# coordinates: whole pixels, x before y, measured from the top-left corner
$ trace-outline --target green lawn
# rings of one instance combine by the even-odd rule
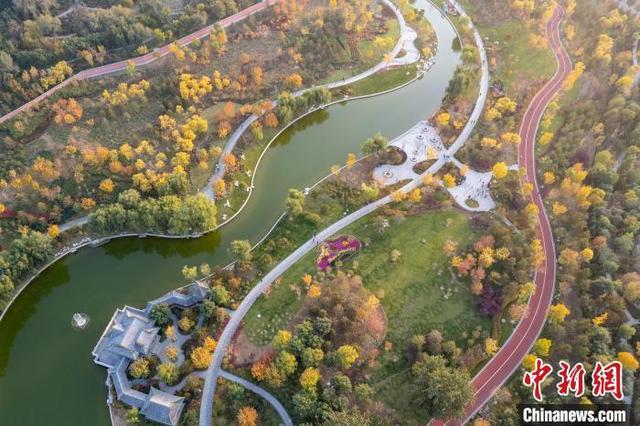
[[[359,96],[376,93],[383,91],[392,89],[412,79],[416,76],[416,64],[413,64],[401,67],[379,72],[369,77],[348,86],[352,92],[354,96]]]
[[[529,33],[520,21],[514,19],[506,22],[493,22],[489,25],[482,23],[474,22],[483,38],[488,37],[489,41],[485,40],[485,47],[489,52],[495,48],[499,53],[501,65],[492,74],[492,78],[504,81],[506,92],[511,93],[518,82],[529,84],[533,81],[546,80],[552,76],[555,69],[555,60],[550,49],[534,49],[529,44]],[[468,15],[472,17],[476,15],[476,11],[481,5],[465,0],[460,1]],[[496,40],[500,43],[495,44]]]
[[[468,289],[463,284],[454,282],[442,251],[443,244],[448,239],[458,240],[463,245],[471,241],[473,237],[466,215],[452,210],[407,217],[402,223],[394,224],[382,235],[376,233],[369,224],[371,217],[364,218],[343,231],[370,243],[355,258],[344,265],[362,276],[365,286],[380,297],[389,321],[388,339],[399,349],[404,347],[406,340],[414,334],[427,332],[434,328],[440,329],[447,338],[463,343],[462,331],[471,331],[477,324],[489,331],[490,322],[479,317]],[[273,288],[269,296],[261,298],[245,318],[245,328],[251,340],[259,344],[267,343],[279,328],[284,327],[301,303],[289,288],[290,283],[298,282],[305,272],[315,273],[315,253],[310,253],[283,275],[281,283]],[[387,260],[392,249],[399,249],[403,253],[400,262],[394,265]],[[447,289],[451,289],[451,296],[446,300],[443,295]]]
[[[447,339],[456,338],[461,343],[464,339],[458,338],[464,330],[471,330],[482,321],[476,313],[472,298],[466,286],[454,281],[442,250],[445,240],[452,239],[459,241],[461,246],[471,242],[473,235],[467,216],[454,210],[447,210],[408,217],[400,224],[393,224],[384,234],[379,235],[371,229],[364,229],[362,222],[345,231],[371,240],[371,245],[365,248],[357,259],[358,263],[357,273],[361,275],[365,286],[380,297],[389,321],[387,338],[395,345],[403,346],[413,334],[429,332],[433,328],[438,328]],[[389,262],[389,253],[396,248],[403,254],[397,265]],[[443,298],[447,288],[454,292],[448,299]]]
[[[386,53],[390,50],[379,46],[375,46],[373,40],[362,40],[358,45],[358,49],[364,61],[365,61],[370,65],[374,65],[380,61]],[[386,32],[380,35],[380,37],[390,38],[396,43],[400,36],[400,30],[399,23],[394,17],[386,20],[388,28]]]
[[[505,84],[505,88],[511,88],[516,82],[542,80],[547,80],[552,76],[555,69],[555,64],[553,55],[550,49],[539,50],[531,48],[529,44],[529,33],[522,30],[522,24],[519,22],[510,22],[490,28],[482,28],[481,33],[488,36],[492,40],[500,40],[502,47],[503,61],[511,65],[502,67],[498,71],[496,77],[502,80]]]

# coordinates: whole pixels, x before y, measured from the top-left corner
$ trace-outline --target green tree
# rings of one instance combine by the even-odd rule
[[[205,299],[202,304],[200,309],[206,319],[210,319],[214,317],[216,313],[217,308],[216,303],[212,301],[213,300]]]
[[[304,194],[300,191],[296,189],[289,189],[289,194],[286,200],[286,205],[289,212],[290,216],[295,217],[303,213],[304,211]]]
[[[145,358],[138,358],[132,362],[129,366],[128,370],[130,376],[136,379],[141,379],[150,377],[151,371],[151,367],[149,361]]]
[[[252,248],[250,242],[247,240],[235,240],[231,242],[231,253],[241,261],[246,262],[251,261],[252,257],[251,250]]]
[[[302,363],[305,368],[310,367],[318,367],[321,361],[323,360],[324,356],[322,349],[318,348],[305,348],[302,353],[301,359]]]
[[[437,355],[435,356],[426,356],[412,367],[417,398],[416,402],[423,408],[427,409],[430,415],[443,419],[463,417],[465,407],[473,400],[473,389],[470,384],[471,379],[468,372],[448,366],[444,357]]]
[[[297,361],[295,356],[290,353],[286,351],[281,351],[276,360],[276,365],[278,369],[283,376],[287,377],[294,373],[297,367]]]
[[[276,350],[281,351],[285,349],[292,338],[292,333],[287,330],[279,330],[273,338],[271,343]]]
[[[385,151],[387,147],[388,143],[388,139],[383,136],[379,133],[376,133],[372,138],[368,138],[363,144],[361,148],[363,155],[371,155],[379,153]]]
[[[158,327],[164,328],[172,322],[171,317],[171,311],[169,305],[165,303],[161,303],[153,306],[149,314],[149,318],[153,320]]]
[[[158,368],[158,374],[160,379],[165,383],[170,386],[176,384],[179,378],[179,369],[175,364],[171,363],[162,363]]]
[[[357,406],[341,411],[342,410],[333,410],[326,414],[326,419],[323,424],[326,426],[371,426],[378,423],[369,418],[369,415],[360,412]]]
[[[343,345],[336,350],[337,357],[337,361],[341,368],[350,368],[359,356],[358,350],[354,346],[350,345]]]
[[[224,306],[229,304],[230,300],[230,296],[226,288],[220,285],[216,285],[212,287],[211,292],[210,298],[216,305],[220,306]]]
[[[355,386],[354,391],[355,394],[358,399],[364,402],[369,402],[375,393],[373,387],[365,383],[362,383]]]
[[[126,411],[125,418],[126,422],[129,424],[135,425],[140,423],[139,411],[138,408],[134,407]]]
[[[350,378],[344,374],[338,373],[331,380],[331,385],[335,390],[338,395],[344,395],[349,394],[352,390],[352,384]]]

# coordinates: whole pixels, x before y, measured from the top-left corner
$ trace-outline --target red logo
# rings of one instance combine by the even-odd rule
[[[593,388],[592,392],[595,397],[599,397],[604,396],[608,393],[612,395],[616,400],[623,400],[622,381],[622,367],[621,363],[617,361],[613,361],[604,366],[600,362],[596,362],[594,370],[592,374],[592,384]]]
[[[578,363],[571,368],[569,364],[563,360],[559,362],[561,369],[558,374],[562,380],[556,385],[558,395],[564,396],[568,396],[571,391],[576,398],[581,397],[584,393],[584,379],[586,372],[582,363]]]
[[[596,362],[594,369],[591,375],[592,395],[595,397],[602,397],[608,394],[612,395],[616,400],[623,400],[622,364],[618,361],[614,361],[604,365],[600,362]],[[585,391],[585,381],[586,371],[582,363],[578,363],[572,367],[567,361],[559,361],[560,369],[557,373],[560,379],[559,383],[556,386],[557,394],[561,396],[573,396],[578,398],[584,395]],[[533,371],[524,373],[523,384],[528,387],[532,387],[533,398],[538,402],[542,401],[542,384],[547,377],[553,372],[553,367],[537,357]]]
[[[542,401],[541,386],[542,383],[549,374],[553,371],[553,367],[549,364],[545,364],[540,358],[537,358],[534,370],[525,374],[523,378],[523,382],[525,386],[529,387],[533,386],[533,394],[534,398],[538,401]]]

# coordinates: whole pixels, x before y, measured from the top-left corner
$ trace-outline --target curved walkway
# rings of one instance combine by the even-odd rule
[[[535,289],[530,298],[525,315],[507,341],[496,354],[472,380],[472,384],[475,389],[475,400],[467,409],[462,423],[469,421],[491,398],[500,386],[505,383],[520,366],[523,358],[529,351],[543,329],[555,289],[556,267],[556,253],[550,223],[538,187],[535,162],[535,146],[537,130],[546,107],[560,90],[565,79],[571,71],[571,61],[560,39],[560,24],[564,17],[564,11],[558,5],[547,27],[550,43],[557,62],[557,69],[555,75],[536,95],[525,112],[520,130],[522,141],[519,147],[518,165],[526,171],[524,179],[534,185],[530,200],[538,207],[538,233],[542,243],[545,258],[542,266],[535,274]],[[447,422],[451,425],[460,424],[456,422]],[[442,424],[440,421],[433,424]]]
[[[471,115],[464,128],[454,143],[448,149],[449,154],[453,157],[470,136],[477,123],[481,117],[483,108],[478,108],[478,104],[484,106],[488,94],[489,86],[489,81],[490,77],[486,52],[482,38],[476,27],[473,24],[473,22],[463,9],[455,0],[451,0],[450,3],[457,11],[461,16],[467,18],[473,33],[474,40],[479,52],[481,63],[481,68],[480,89],[476,105]]]
[[[279,277],[302,257],[317,247],[318,242],[328,238],[345,227],[392,201],[391,196],[386,196],[361,208],[338,221],[319,232],[314,238],[307,241],[281,262],[261,279],[247,295],[240,304],[227,324],[220,337],[211,362],[206,374],[200,410],[199,426],[208,426],[212,424],[213,403],[217,382],[217,378],[221,373],[220,367],[229,346],[243,318],[258,299],[270,286]],[[470,134],[482,112],[487,91],[481,86],[480,93],[476,101],[470,120],[452,146],[456,150],[462,146]],[[422,176],[435,173],[446,163],[443,159],[439,159],[422,175],[399,189],[404,192],[408,192],[420,186]],[[488,69],[484,60],[481,81],[489,81]],[[478,47],[481,51],[481,57],[486,58],[483,45],[479,43]],[[457,5],[459,12],[463,9]],[[424,122],[416,125],[423,126]]]
[[[144,55],[93,68],[84,70],[77,73],[28,102],[16,109],[0,117],[0,124],[14,117],[19,113],[36,105],[43,100],[48,98],[74,81],[79,81],[111,74],[124,71],[131,61],[138,67],[150,64],[170,53],[170,47],[173,43],[171,43]],[[179,39],[175,43],[182,47],[207,36],[218,26],[225,28],[234,23],[241,21],[254,14],[276,3],[281,0],[263,0],[237,13],[205,27]]]
[[[282,420],[285,426],[293,426],[293,423],[287,412],[280,402],[278,401],[276,397],[262,388],[245,379],[223,370],[219,373],[219,376],[225,379],[239,384],[260,396],[270,403]]]

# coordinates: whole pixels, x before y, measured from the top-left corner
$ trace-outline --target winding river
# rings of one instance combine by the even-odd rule
[[[57,262],[29,285],[12,305],[0,325],[0,425],[109,425],[109,417],[106,405],[105,370],[93,364],[90,353],[104,327],[116,308],[125,305],[139,306],[184,282],[180,271],[183,265],[195,265],[204,262],[214,265],[226,263],[231,259],[227,249],[232,240],[247,239],[255,243],[269,230],[282,211],[288,188],[310,186],[329,172],[330,165],[343,163],[350,152],[358,153],[362,141],[378,131],[391,138],[400,134],[420,120],[431,116],[439,107],[446,88],[459,62],[459,53],[454,50],[455,31],[439,11],[424,0],[418,0],[416,6],[424,9],[438,35],[439,47],[434,66],[423,78],[397,91],[376,97],[345,102],[308,115],[280,135],[265,154],[255,179],[256,188],[242,213],[218,231],[198,239],[180,240],[130,238],[115,240],[102,247],[84,249]],[[86,312],[92,319],[86,331],[74,331],[70,324],[73,312]]]

